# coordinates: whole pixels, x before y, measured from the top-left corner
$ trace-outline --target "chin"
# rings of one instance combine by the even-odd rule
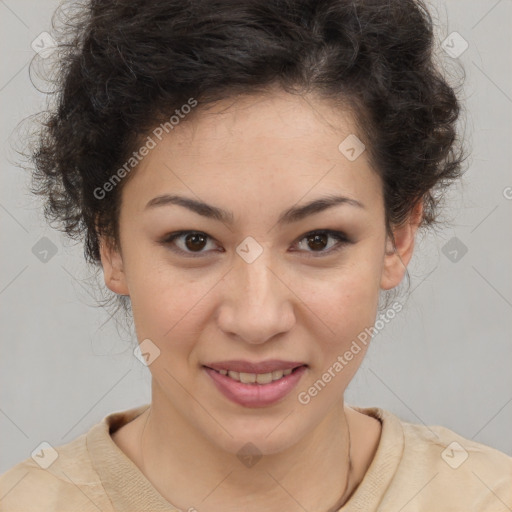
[[[297,417],[293,418],[293,413],[288,416],[289,412],[265,417],[252,415],[246,415],[242,412],[239,418],[221,419],[220,415],[214,415],[222,425],[227,425],[226,431],[221,427],[212,430],[212,425],[207,425],[205,429],[201,429],[210,442],[216,445],[225,452],[240,456],[248,452],[263,455],[269,455],[281,453],[298,443],[308,430],[303,421],[297,424]]]

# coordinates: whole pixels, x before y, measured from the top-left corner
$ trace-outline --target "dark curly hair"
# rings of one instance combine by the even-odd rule
[[[313,94],[353,113],[361,140],[365,143],[372,166],[383,180],[387,230],[404,222],[418,201],[424,201],[423,226],[436,222],[438,204],[445,187],[461,175],[464,150],[455,128],[461,109],[456,92],[436,66],[432,17],[422,0],[91,0],[74,4],[65,16],[59,47],[53,105],[46,112],[30,157],[34,165],[32,191],[45,197],[45,216],[74,239],[84,239],[86,261],[99,264],[99,233],[118,244],[118,220],[122,188],[128,178],[112,188],[106,201],[93,192],[106,183],[152,130],[193,97],[199,104],[186,120],[209,103],[239,95],[266,92],[275,86],[294,94]]]

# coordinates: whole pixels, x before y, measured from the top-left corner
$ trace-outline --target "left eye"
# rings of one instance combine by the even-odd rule
[[[316,249],[312,251],[305,251],[312,253],[313,256],[317,256],[313,253],[320,253],[320,255],[329,254],[340,249],[345,245],[351,242],[344,233],[336,231],[324,230],[307,233],[304,237],[299,240],[299,246],[305,239],[308,247]],[[337,241],[329,246],[329,238],[333,239]]]
[[[345,245],[351,242],[344,233],[336,231],[326,230],[320,230],[307,233],[297,241],[298,246],[306,244],[312,251],[304,250],[314,256],[316,252],[320,255],[329,254],[340,249]],[[199,256],[208,251],[202,251],[208,244],[208,240],[213,240],[210,236],[203,232],[189,231],[182,231],[171,234],[161,242],[166,245],[170,245],[173,251],[193,257]],[[334,243],[329,244],[329,239],[334,240]],[[182,242],[182,247],[176,242]]]

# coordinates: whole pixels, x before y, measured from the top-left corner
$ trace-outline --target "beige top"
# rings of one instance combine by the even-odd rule
[[[388,411],[378,408],[362,408],[351,406],[355,410],[378,419],[382,422],[381,437],[374,458],[363,479],[340,512],[449,512],[512,512],[512,457],[488,446],[463,438],[447,428],[439,426],[426,426],[404,422]],[[111,413],[85,433],[67,444],[45,449],[15,466],[0,477],[0,512],[110,512],[114,511],[153,512],[159,511],[181,512],[161,496],[132,461],[118,448],[109,434],[142,413],[149,405],[145,405],[133,409]],[[51,463],[46,469],[40,467]]]

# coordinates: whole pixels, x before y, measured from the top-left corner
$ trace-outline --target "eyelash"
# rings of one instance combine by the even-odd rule
[[[315,230],[305,234],[297,241],[299,242],[311,236],[325,234],[337,240],[338,244],[325,251],[305,251],[310,254],[306,257],[315,257],[313,258],[329,255],[342,249],[345,245],[354,243],[342,232],[331,230]],[[163,245],[170,246],[171,250],[181,255],[186,255],[186,257],[203,257],[204,252],[189,252],[172,246],[172,243],[178,238],[185,235],[194,234],[206,236],[210,240],[214,240],[208,234],[198,231],[180,231],[178,232],[172,233],[165,237],[161,242]]]

